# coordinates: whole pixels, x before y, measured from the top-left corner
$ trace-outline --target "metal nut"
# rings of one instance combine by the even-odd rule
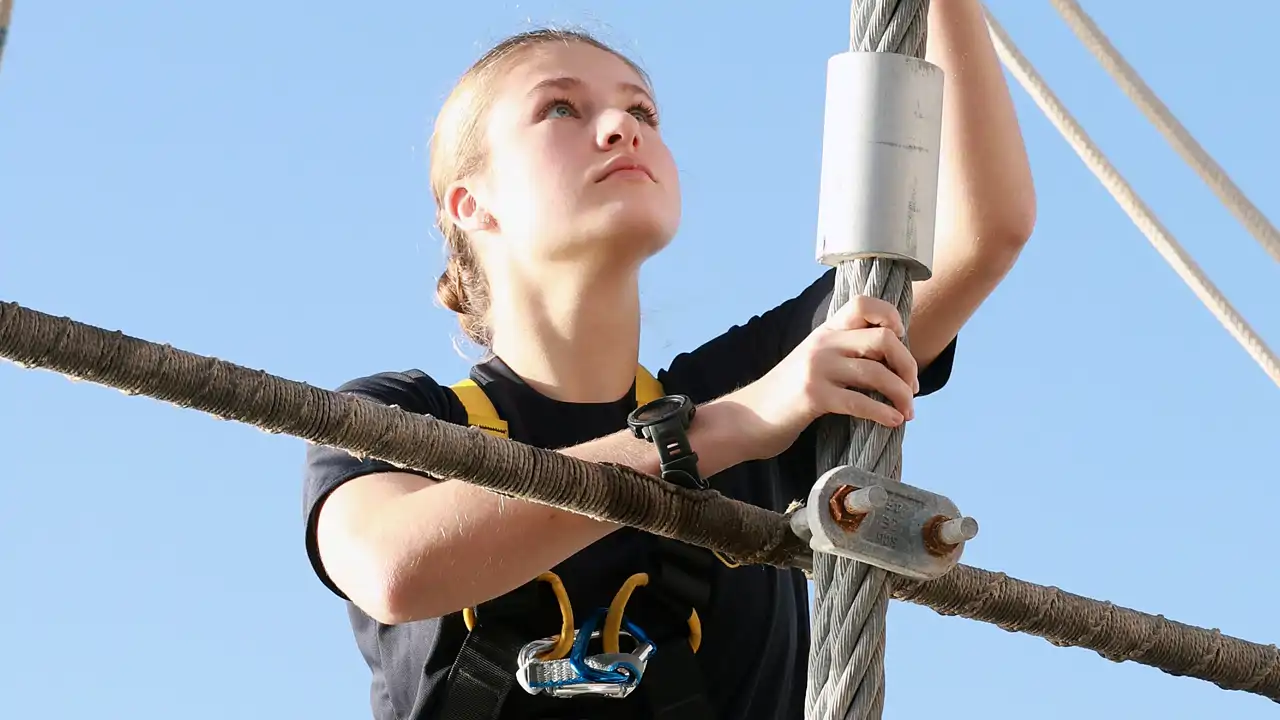
[[[833,520],[846,532],[855,532],[865,517],[874,509],[884,505],[888,496],[884,488],[877,485],[862,488],[847,484],[839,487],[832,494],[829,501],[829,509]]]
[[[942,515],[935,515],[922,528],[924,544],[927,551],[936,556],[940,557],[951,553],[961,544],[975,537],[978,531],[977,521],[972,518],[966,517],[949,518]]]

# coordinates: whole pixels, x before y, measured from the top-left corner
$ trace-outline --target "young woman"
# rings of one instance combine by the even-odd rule
[[[536,504],[504,498],[458,481],[424,476],[316,446],[308,451],[304,496],[307,552],[321,581],[348,604],[358,646],[373,672],[371,703],[378,720],[438,717],[801,718],[809,630],[806,581],[801,573],[768,567],[731,567],[705,551]],[[492,351],[470,374],[516,440],[588,460],[624,464],[656,476],[661,470],[654,445],[633,435],[626,422],[646,384],[637,373],[640,265],[672,240],[681,213],[675,161],[663,143],[648,77],[627,59],[586,35],[544,30],[509,38],[466,72],[440,112],[433,138],[431,180],[451,258],[437,288],[469,337]],[[664,393],[686,395],[698,406],[687,432],[702,477],[722,494],[779,511],[805,494],[815,478],[812,421],[834,412],[895,426],[913,418],[913,397],[935,391],[948,380],[958,330],[1011,267],[1032,230],[1035,197],[1015,115],[976,0],[933,0],[928,59],[948,72],[934,278],[917,285],[908,345],[894,309],[880,300],[857,299],[826,320],[834,273],[829,271],[793,298],[675,359],[657,375]],[[651,584],[631,588],[625,615],[658,648],[634,693],[623,699],[534,695],[513,682],[519,648],[562,631],[555,591],[563,588],[577,626],[619,597],[620,588],[641,571]],[[348,382],[341,390],[459,424],[475,417],[448,380],[415,370],[382,373]],[[889,400],[875,403],[859,390],[877,391]]]

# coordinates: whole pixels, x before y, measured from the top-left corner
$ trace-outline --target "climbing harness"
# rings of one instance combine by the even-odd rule
[[[473,380],[469,378],[453,384],[451,388],[467,412],[468,418],[467,424],[499,438],[509,439],[509,427],[507,421],[503,420],[484,390]],[[652,405],[664,399],[664,390],[660,382],[643,366],[637,366],[635,381],[635,393],[638,410]],[[739,567],[740,563],[730,560],[718,551],[712,550],[712,554],[723,564],[731,569]],[[695,483],[699,488],[706,488],[705,480]],[[689,420],[693,418],[692,406],[687,411]],[[633,430],[639,438],[643,433],[633,426]],[[673,463],[680,472],[678,463]]]
[[[574,625],[572,606],[562,581],[555,573],[549,571],[541,574],[535,580],[549,583],[553,589],[562,617],[562,626],[556,642],[552,643],[541,650],[536,657],[537,659],[554,660],[564,657],[569,651],[573,641]],[[463,610],[464,623],[469,631],[473,631],[477,623],[475,608],[468,607]]]
[[[702,642],[702,627],[698,609],[707,607],[710,595],[709,574],[714,564],[712,552],[661,537],[655,539],[650,571],[633,573],[619,588],[607,607],[594,608],[575,630],[574,610],[563,581],[556,573],[548,571],[510,593],[461,612],[467,635],[447,678],[442,717],[448,720],[495,720],[500,717],[512,687],[518,685],[527,695],[557,698],[626,698],[642,687],[653,716],[676,720],[704,718],[712,714],[694,657]],[[450,386],[468,414],[466,424],[498,437],[509,438],[510,428],[482,387],[470,378]],[[528,640],[511,627],[549,607],[547,589],[561,617],[557,634]],[[663,397],[663,387],[646,369],[637,367],[635,387],[637,408]]]
[[[468,425],[485,431],[492,435],[506,439],[510,437],[508,423],[501,418],[494,405],[482,388],[473,380],[469,378],[453,384],[451,388],[468,413]],[[637,366],[635,381],[635,391],[637,406],[642,406],[662,397],[665,393],[660,383],[644,366]]]

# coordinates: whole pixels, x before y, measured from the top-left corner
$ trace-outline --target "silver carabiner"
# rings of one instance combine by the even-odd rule
[[[556,641],[554,637],[532,641],[523,647],[518,656],[517,681],[528,694],[544,694],[555,697],[575,697],[587,695],[625,698],[638,686],[655,647],[649,643],[641,643],[630,653],[602,653],[583,657],[583,662],[592,669],[610,673],[621,673],[625,679],[619,682],[609,681],[594,681],[585,679],[570,657],[547,661],[536,659],[538,654],[554,646]],[[592,640],[600,637],[600,631],[591,633]],[[630,633],[624,630],[619,635],[633,637]]]

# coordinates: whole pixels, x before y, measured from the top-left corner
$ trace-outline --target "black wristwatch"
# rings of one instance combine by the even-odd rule
[[[662,478],[672,483],[695,489],[704,489],[709,485],[700,475],[697,467],[698,459],[687,438],[687,431],[695,415],[696,405],[686,395],[667,395],[639,407],[628,416],[628,424],[636,437],[653,443],[658,451]]]

